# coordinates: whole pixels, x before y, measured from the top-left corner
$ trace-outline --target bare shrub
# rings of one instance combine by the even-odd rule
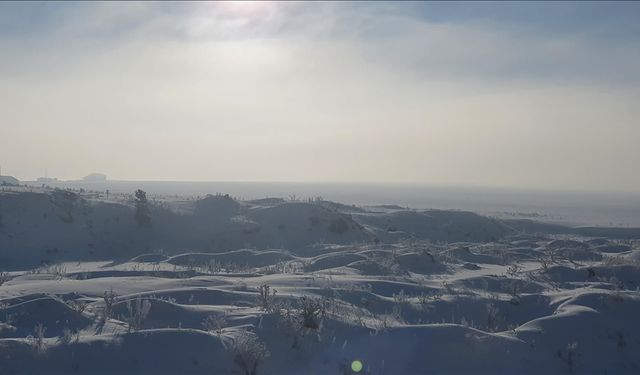
[[[515,263],[514,263],[507,268],[506,273],[511,277],[517,277],[520,272],[521,272],[523,268],[519,264]]]
[[[400,292],[396,293],[393,294],[393,298],[394,302],[398,303],[405,304],[409,303],[409,296],[404,293],[404,289],[401,289]]]
[[[66,277],[67,273],[66,267],[62,264],[45,264],[41,266],[30,270],[25,273],[30,274],[48,274],[53,275],[57,279],[62,279]]]
[[[277,292],[275,289],[271,290],[270,286],[266,284],[261,284],[258,289],[259,293],[259,301],[262,307],[266,311],[270,311],[273,307],[273,301],[275,296]]]
[[[435,289],[431,291],[428,294],[422,293],[418,296],[418,300],[420,304],[424,306],[429,304],[429,302],[434,301],[439,301],[442,297],[442,290],[440,289]]]
[[[498,308],[495,304],[491,303],[490,303],[486,305],[487,315],[487,329],[489,332],[493,332],[497,329],[498,323]]]
[[[445,280],[443,280],[441,284],[441,289],[444,289],[450,295],[457,295],[458,293],[452,285],[450,284]]]
[[[246,264],[240,264],[232,262],[226,262],[221,265],[225,272],[228,273],[238,273],[247,272],[253,268],[250,267]]]
[[[299,299],[299,308],[301,319],[301,325],[306,328],[313,329],[318,329],[320,325],[320,321],[325,317],[326,312],[326,308],[325,301],[319,298],[313,298],[304,296]]]
[[[146,192],[140,189],[135,191],[135,199],[134,201],[135,205],[135,209],[134,218],[138,224],[142,226],[149,225],[151,222],[151,212],[148,201],[146,196]]]
[[[161,296],[156,298],[159,300],[161,300],[169,303],[174,304],[176,303],[176,299],[172,297],[165,296]]]
[[[6,272],[0,272],[0,286],[4,285],[3,284],[11,279],[11,276]]]
[[[66,277],[67,273],[67,267],[62,264],[55,264],[50,267],[50,268],[49,272],[53,275],[58,279],[62,279]]]
[[[116,293],[115,293],[112,288],[109,292],[105,291],[103,297],[103,298],[105,305],[102,311],[102,315],[103,321],[105,321],[112,317],[113,309],[113,307],[116,302],[118,297]]]
[[[214,259],[211,259],[203,268],[205,273],[214,274],[219,273],[223,270],[222,264],[218,261]]]
[[[141,297],[136,297],[138,298],[132,300],[128,300],[126,304],[129,315],[125,317],[125,321],[129,324],[129,331],[134,330],[139,330],[143,328],[144,324],[149,313],[151,308],[151,303],[146,299],[143,300]]]
[[[543,253],[538,259],[541,265],[542,269],[546,272],[551,266],[559,264],[563,262],[563,257],[551,249],[546,249]]]
[[[577,342],[573,342],[568,344],[566,349],[566,353],[559,349],[557,352],[558,359],[559,358],[568,365],[570,374],[574,372],[576,363],[575,364],[576,360],[579,355],[577,351]]]
[[[386,332],[390,327],[389,317],[386,315],[384,315],[374,321],[373,326],[374,331],[371,335],[375,336],[379,334],[381,332]]]
[[[471,323],[464,317],[463,316],[460,320],[460,325],[465,326],[463,327],[468,327],[472,325],[472,323]]]
[[[58,342],[59,342],[64,345],[68,345],[73,342],[78,342],[79,340],[79,331],[73,331],[69,328],[65,328],[62,333],[62,335],[58,338]]]
[[[520,303],[520,287],[519,283],[515,280],[511,279],[513,280],[507,280],[506,282],[502,283],[502,288],[512,297],[510,301],[511,304],[515,305],[519,305]]]
[[[68,302],[67,301],[67,305],[73,310],[80,314],[82,314],[85,310],[87,306],[86,302],[73,300]]]
[[[622,291],[623,292],[625,290],[625,286],[623,281],[620,280],[614,276],[613,276],[609,278],[608,282],[611,284],[613,292],[610,296],[611,299],[616,302],[621,302],[624,300]]]
[[[34,336],[27,337],[35,351],[39,354],[46,352],[46,347],[44,341],[44,335],[46,331],[46,327],[43,326],[42,323],[38,323],[34,328]]]
[[[275,310],[279,317],[278,326],[285,336],[292,338],[292,348],[297,348],[301,337],[303,334],[300,320],[296,310],[288,301],[283,303],[279,304]]]
[[[74,208],[79,200],[79,195],[70,191],[61,190],[56,188],[51,197],[51,202],[55,208],[57,215],[61,221],[68,223],[74,222],[73,212]]]
[[[327,299],[316,298],[305,296],[297,300],[296,304],[286,303],[282,303],[271,310],[279,315],[279,320],[278,325],[284,334],[292,339],[292,348],[297,348],[301,339],[310,331],[318,331],[321,329],[322,321],[326,316],[329,304]]]
[[[551,266],[551,262],[549,258],[545,256],[540,256],[538,259],[539,262],[543,271],[546,272],[548,271],[550,266]]]
[[[296,262],[291,262],[281,261],[271,265],[265,267],[263,272],[267,274],[279,274],[294,273],[303,269],[302,263]]]
[[[381,275],[396,275],[398,276],[407,274],[407,271],[402,268],[398,261],[398,257],[391,254],[387,256],[383,255],[377,255],[372,257],[371,261]]]
[[[218,336],[222,334],[223,329],[227,326],[227,323],[225,314],[213,314],[206,317],[201,324],[203,328],[208,332],[214,333]]]
[[[619,256],[608,256],[604,258],[602,262],[605,267],[612,267],[626,265],[630,263],[628,260],[623,257],[618,255]]]
[[[243,330],[239,335],[234,338],[232,346],[232,350],[234,351],[234,361],[240,368],[244,375],[257,375],[259,366],[270,354],[265,345],[265,344],[259,341],[255,334]]]
[[[402,308],[403,307],[399,306],[396,305],[392,307],[391,317],[397,322],[404,324],[405,322],[403,315]]]

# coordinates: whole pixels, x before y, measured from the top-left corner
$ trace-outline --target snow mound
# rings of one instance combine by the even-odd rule
[[[218,307],[211,305],[202,306],[194,305],[183,305],[172,302],[172,297],[168,297],[167,300],[163,300],[155,298],[145,298],[140,295],[140,303],[148,303],[150,307],[148,314],[144,320],[141,329],[168,328],[183,328],[204,329],[203,324],[204,320],[211,315],[226,315],[226,309],[229,306],[221,305]],[[120,301],[114,305],[113,312],[114,316],[124,321],[131,316],[131,312],[135,310],[137,301],[135,297],[130,296],[127,300]],[[232,321],[234,325],[251,323],[255,318],[250,312],[244,314],[227,317],[226,322]]]
[[[376,236],[381,240],[392,239],[394,233],[401,232],[416,238],[450,242],[467,241],[481,242],[494,241],[511,232],[506,226],[497,220],[488,218],[469,212],[432,210],[421,212],[404,210],[381,214],[373,214],[353,215],[360,223],[383,229],[376,232]]]
[[[607,244],[605,245],[601,245],[596,247],[595,249],[601,252],[608,253],[618,253],[627,252],[631,250],[631,247],[627,245],[613,244]]]
[[[121,297],[127,299],[136,298],[139,296],[142,298],[148,298],[163,299],[174,303],[188,305],[213,305],[236,306],[254,306],[257,295],[257,290],[249,292],[241,291],[232,291],[214,288],[197,287],[195,288],[186,288],[159,290],[151,292],[125,296]]]
[[[557,239],[559,240],[554,240],[548,243],[547,248],[556,250],[565,248],[578,249],[586,249],[590,246],[587,243],[575,240],[563,239]]]
[[[128,333],[117,337],[104,336],[65,345],[50,343],[46,355],[34,356],[32,348],[23,341],[10,341],[5,344],[11,356],[11,361],[0,360],[0,371],[4,373],[56,373],[127,374],[181,374],[188,373],[201,374],[224,373],[236,366],[223,341],[227,340],[201,331],[186,329],[161,329]]]
[[[253,210],[247,215],[250,219],[259,224],[261,230],[254,235],[263,244],[273,246],[281,246],[294,250],[298,247],[317,242],[337,244],[346,244],[364,242],[371,242],[371,236],[356,222],[350,216],[316,204],[295,202],[282,204],[272,207],[261,208]]]
[[[92,324],[92,319],[74,310],[62,301],[51,297],[42,297],[15,304],[0,310],[0,321],[9,322],[18,329],[9,333],[14,337],[23,337],[32,334],[35,326],[41,324],[46,328],[45,337],[52,337],[59,336],[66,327],[73,330],[83,329]],[[3,334],[4,333],[0,333],[0,338]]]
[[[169,258],[167,256],[163,254],[151,253],[153,254],[143,254],[135,257],[130,260],[130,262],[135,263],[133,262],[146,263],[157,263],[165,261]]]
[[[421,274],[430,274],[443,272],[447,269],[445,265],[437,261],[432,254],[421,252],[420,253],[414,252],[402,254],[397,256],[396,260],[402,269]]]
[[[291,260],[293,257],[284,251],[272,250],[258,251],[246,250],[240,250],[228,252],[211,254],[201,253],[190,253],[177,255],[167,259],[167,263],[184,266],[193,265],[205,265],[215,261],[224,265],[229,263],[249,266],[250,267],[261,267],[274,264],[280,262]]]
[[[345,252],[346,253],[332,253],[315,257],[310,260],[308,264],[306,264],[304,268],[306,272],[311,272],[346,266],[351,263],[364,260],[367,258],[362,255],[358,254]]]

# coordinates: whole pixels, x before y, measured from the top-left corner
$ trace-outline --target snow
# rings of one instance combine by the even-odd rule
[[[353,373],[351,362],[359,360],[367,374],[495,373],[640,373],[640,245],[633,231],[600,228],[595,237],[577,233],[575,228],[527,223],[514,224],[468,212],[436,210],[411,210],[396,206],[358,207],[319,200],[304,202],[273,198],[239,202],[221,194],[194,201],[180,197],[153,201],[151,226],[142,226],[134,221],[132,200],[125,195],[55,191],[46,189],[14,188],[0,192],[0,271],[6,272],[0,287],[0,373],[180,373],[237,374],[246,371],[246,362],[263,346],[269,355],[258,358],[256,374]],[[139,327],[131,325],[137,302],[149,304]],[[115,301],[107,317],[105,293],[114,293]],[[45,329],[40,340],[34,328],[40,324]]]

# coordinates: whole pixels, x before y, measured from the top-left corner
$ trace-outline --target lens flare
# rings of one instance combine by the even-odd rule
[[[353,372],[358,373],[363,370],[363,363],[359,360],[354,360],[351,365],[351,368]]]

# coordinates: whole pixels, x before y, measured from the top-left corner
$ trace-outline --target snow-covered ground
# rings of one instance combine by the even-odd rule
[[[573,228],[521,220],[500,220],[462,211],[410,210],[394,206],[359,207],[318,200],[289,202],[278,198],[239,202],[223,194],[198,200],[177,196],[149,200],[150,223],[135,221],[136,203],[128,194],[85,193],[26,188],[5,188],[0,198],[0,373],[158,373],[257,374],[596,373],[640,373],[640,234],[633,228]]]

